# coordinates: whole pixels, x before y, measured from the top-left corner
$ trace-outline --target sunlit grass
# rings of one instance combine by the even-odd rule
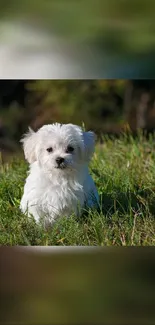
[[[135,140],[132,136],[124,136],[119,139],[110,139],[105,137],[102,145],[97,145],[93,160],[90,167],[90,170],[98,189],[100,196],[100,211],[90,212],[79,220],[73,216],[67,219],[63,218],[56,222],[53,228],[47,231],[40,225],[36,225],[33,219],[29,219],[19,211],[19,205],[22,194],[28,166],[22,159],[17,159],[8,164],[0,166],[0,244],[5,245],[101,245],[155,245],[155,139],[152,135],[148,140],[140,134]]]

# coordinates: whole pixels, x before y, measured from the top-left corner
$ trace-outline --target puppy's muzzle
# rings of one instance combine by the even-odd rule
[[[65,159],[62,157],[57,157],[56,159],[57,167],[55,168],[62,168],[60,169],[65,168]]]

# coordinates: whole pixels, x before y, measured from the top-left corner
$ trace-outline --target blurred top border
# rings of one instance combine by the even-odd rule
[[[155,2],[152,0],[145,1],[141,0],[131,0],[129,2],[118,0],[116,7],[114,1],[92,0],[77,1],[65,0],[59,0],[30,2],[25,0],[21,2],[14,0],[13,2],[0,0],[1,9],[0,16],[0,79],[93,79],[108,78],[113,79],[122,78],[126,79],[135,78],[155,78],[155,62],[154,58],[155,48],[155,38],[154,34],[155,26],[154,16]]]

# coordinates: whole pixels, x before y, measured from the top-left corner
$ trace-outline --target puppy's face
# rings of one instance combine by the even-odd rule
[[[55,170],[60,171],[65,171],[65,169],[74,170],[81,161],[80,156],[80,150],[79,146],[81,145],[80,140],[75,129],[64,125],[54,125],[47,128],[47,125],[41,129],[38,134],[40,137],[40,144],[38,144],[37,155],[37,159],[40,163],[45,168],[50,171]]]
[[[93,153],[94,149],[94,132],[83,132],[81,128],[77,126],[70,124],[63,124],[63,125],[56,123],[57,124],[47,125],[44,126],[36,132],[31,131],[24,137],[22,141],[24,146],[25,157],[29,163],[33,163],[34,161],[38,161],[41,166],[49,172],[58,172],[74,171],[78,169],[81,164],[88,163]]]

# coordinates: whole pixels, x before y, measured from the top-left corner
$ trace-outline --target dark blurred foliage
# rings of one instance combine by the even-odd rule
[[[66,123],[70,122],[81,125],[84,123],[86,129],[91,129],[95,131],[99,137],[103,133],[119,135],[123,131],[130,125],[131,130],[136,131],[137,128],[146,129],[150,131],[154,130],[155,124],[155,80],[123,80],[119,79],[109,80],[103,80],[12,80],[0,80],[0,142],[1,148],[11,141],[14,145],[19,143],[19,140],[23,133],[26,132],[30,125],[35,131],[44,124],[56,122]]]

